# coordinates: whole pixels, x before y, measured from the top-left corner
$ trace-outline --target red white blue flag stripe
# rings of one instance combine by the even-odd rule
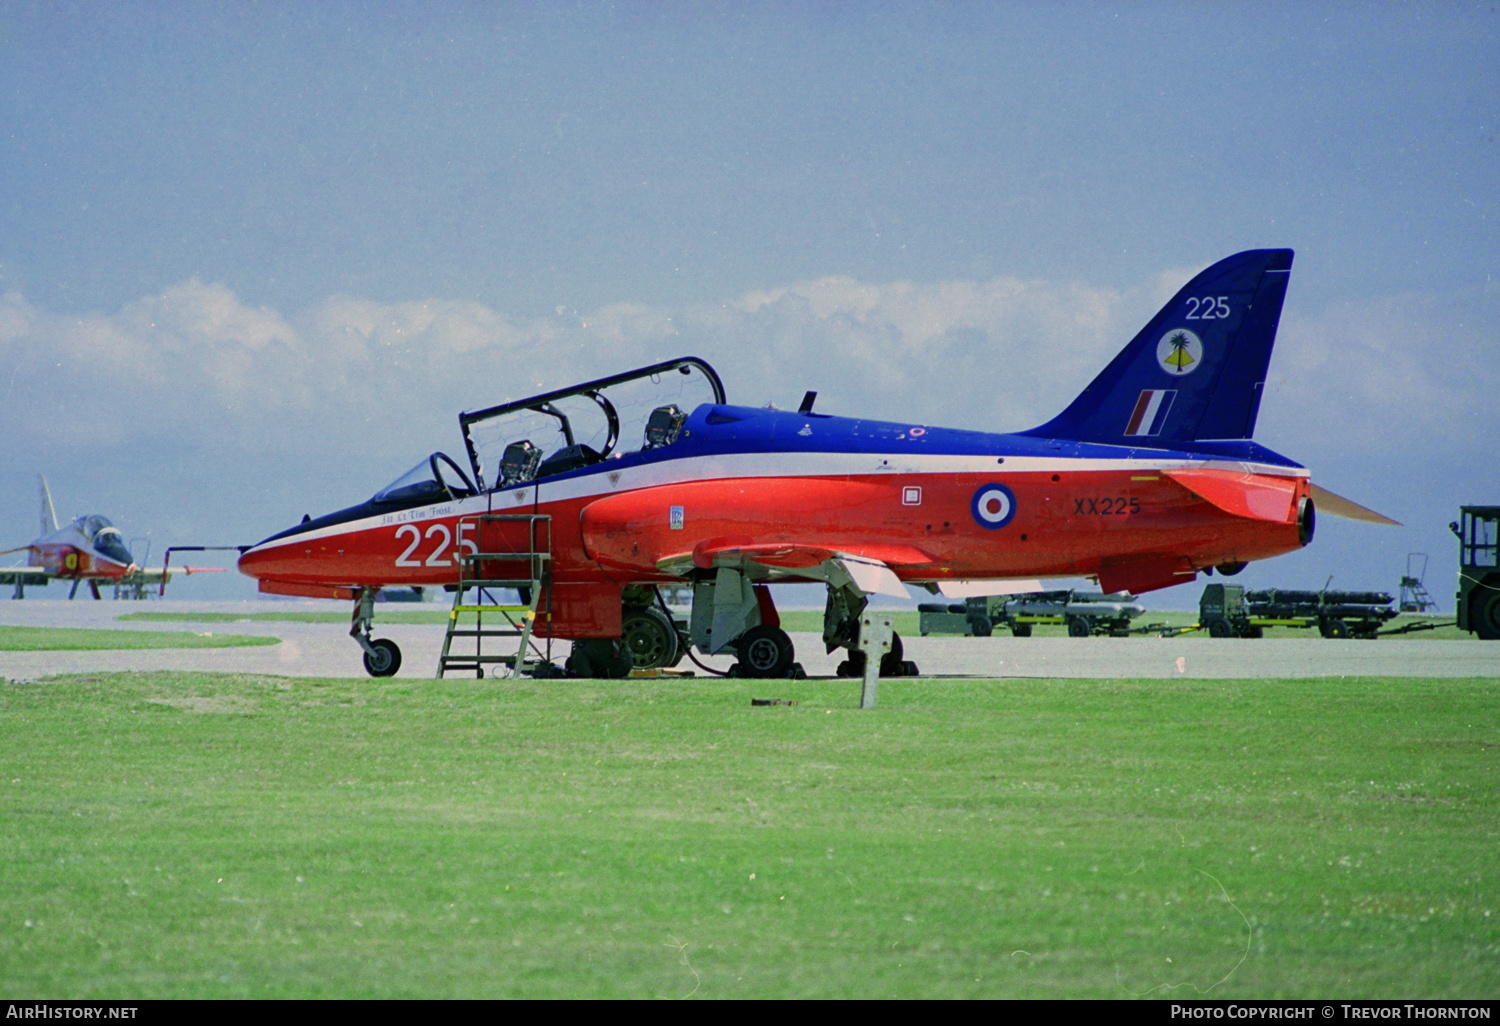
[[[1154,436],[1160,433],[1176,394],[1176,390],[1143,390],[1133,411],[1124,434],[1128,436]]]

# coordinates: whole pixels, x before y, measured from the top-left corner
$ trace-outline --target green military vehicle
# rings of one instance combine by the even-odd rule
[[[1500,546],[1500,506],[1461,506],[1461,519],[1448,525],[1460,541],[1459,585],[1457,595],[1456,616],[1458,628],[1477,634],[1480,639],[1500,640]]]
[[[1071,590],[1050,591],[968,598],[965,603],[919,605],[921,634],[956,634],[987,637],[997,628],[1008,628],[1015,637],[1029,637],[1036,624],[1066,626],[1069,636],[1086,638],[1093,635],[1128,636],[1131,632],[1130,621],[1144,613],[1144,607],[1133,603],[1133,596],[1125,592],[1109,594]]]
[[[1251,624],[1248,607],[1244,597],[1244,588],[1236,585],[1208,584],[1200,598],[1199,628],[1206,630],[1213,638],[1234,637],[1258,638],[1263,636],[1263,626]]]
[[[1262,638],[1266,627],[1317,628],[1324,638],[1353,638],[1375,639],[1382,625],[1399,614],[1391,607],[1392,595],[1383,592],[1317,591],[1274,589],[1248,591],[1239,585],[1208,584],[1201,595],[1199,626],[1215,638]]]

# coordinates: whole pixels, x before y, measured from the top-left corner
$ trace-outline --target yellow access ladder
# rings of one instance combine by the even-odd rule
[[[509,678],[551,663],[549,631],[544,653],[531,643],[537,621],[548,619],[548,610],[542,606],[550,575],[551,516],[542,514],[489,514],[461,517],[457,536],[465,541],[472,530],[474,551],[460,551],[458,583],[435,678],[442,679],[448,671],[470,671],[483,678],[486,665],[507,665]],[[507,652],[485,651],[486,639],[519,639],[518,648]],[[507,604],[497,601],[491,593],[499,589],[517,590],[524,602]],[[454,638],[473,639],[473,653],[453,653]],[[473,616],[472,628],[460,617]]]

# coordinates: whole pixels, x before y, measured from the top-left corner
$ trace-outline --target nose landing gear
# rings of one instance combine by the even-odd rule
[[[396,643],[388,639],[371,639],[376,588],[361,588],[355,602],[351,620],[350,636],[354,638],[364,651],[364,667],[371,677],[387,677],[395,675],[400,668],[402,659],[400,650]]]

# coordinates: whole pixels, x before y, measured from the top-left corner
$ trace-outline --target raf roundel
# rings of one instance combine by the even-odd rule
[[[991,483],[983,486],[975,493],[971,506],[973,517],[980,526],[991,530],[1006,527],[1013,519],[1016,512],[1016,502],[1013,492],[1003,484]]]

